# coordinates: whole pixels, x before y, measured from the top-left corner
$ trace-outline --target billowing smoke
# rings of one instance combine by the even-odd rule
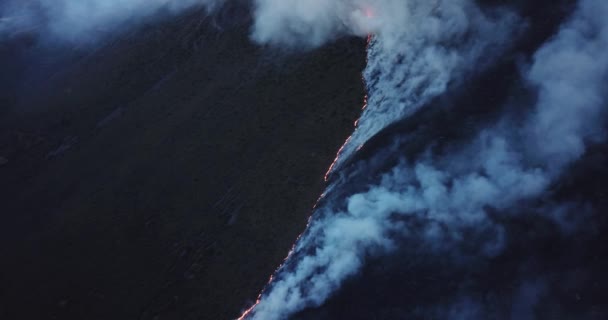
[[[334,170],[364,142],[392,122],[415,112],[418,108],[445,91],[448,84],[459,81],[465,73],[482,70],[507,44],[507,40],[517,32],[517,16],[505,10],[495,10],[489,14],[483,12],[469,0],[445,1],[398,0],[358,1],[303,1],[258,0],[252,37],[256,42],[305,47],[320,45],[335,37],[345,34],[365,35],[374,33],[373,45],[369,48],[368,65],[365,72],[368,87],[374,94],[370,95],[368,107],[363,113],[358,127],[342,151]]]
[[[522,71],[521,80],[535,99],[512,99],[500,108],[502,115],[481,126],[463,143],[437,150],[431,145],[418,155],[407,152],[408,144],[416,144],[415,136],[394,136],[394,142],[367,159],[354,164],[330,185],[326,197],[313,215],[307,229],[256,304],[246,315],[252,319],[284,319],[306,308],[320,306],[350,277],[358,273],[369,257],[387,254],[410,241],[426,244],[427,249],[440,254],[457,256],[465,245],[469,254],[493,258],[503,251],[509,240],[504,220],[522,214],[527,203],[542,196],[564,171],[584,154],[589,145],[603,140],[608,87],[608,23],[608,2],[601,0],[581,0],[573,16],[560,28],[559,32],[536,52],[527,68]],[[369,104],[351,141],[358,145],[387,125],[410,115],[461,78],[486,64],[490,64],[512,30],[513,15],[500,11],[486,14],[469,1],[377,1],[373,9],[379,16],[394,17],[394,24],[385,28],[378,23],[369,51],[369,66],[364,75],[369,91]],[[296,7],[297,11],[274,17],[273,23],[285,25],[281,30],[269,27],[258,21],[252,37],[259,41],[307,41],[314,46],[341,32],[354,32],[348,15],[333,12],[346,4],[314,1],[312,8]],[[348,187],[353,176],[365,174],[368,167],[381,163],[385,153],[400,154],[399,161],[372,178],[368,186],[353,193],[341,193],[338,189]],[[541,215],[567,232],[571,231],[567,205],[553,204],[540,208]],[[449,311],[465,318],[475,318],[473,306]],[[258,17],[264,17],[272,1],[259,0]],[[525,314],[529,307],[520,307],[517,312]],[[525,288],[521,292],[536,292]]]
[[[412,114],[431,100],[447,90],[448,85],[454,85],[461,81],[465,76],[482,70],[500,54],[507,45],[507,40],[518,33],[517,26],[518,18],[512,13],[503,9],[497,9],[486,14],[468,0],[462,1],[389,1],[378,9],[378,19],[384,22],[375,29],[373,41],[369,48],[368,64],[364,75],[369,91],[368,104],[361,117],[355,131],[343,149],[333,170],[339,169],[342,161],[348,159],[356,149],[371,137],[394,121]]]
[[[505,8],[481,8],[472,0],[254,0],[251,38],[258,43],[311,49],[344,35],[366,36],[372,34],[364,77],[368,88],[368,104],[354,133],[342,150],[329,187],[306,230],[255,306],[245,315],[254,319],[284,319],[304,309],[321,305],[350,277],[358,273],[368,259],[396,251],[408,243],[424,244],[430,252],[457,257],[466,245],[468,255],[491,257],[501,254],[509,242],[509,233],[504,221],[521,214],[528,203],[543,196],[569,166],[583,156],[589,145],[605,140],[604,123],[608,83],[608,2],[601,0],[581,0],[576,11],[553,38],[543,45],[522,70],[521,81],[534,98],[517,97],[499,106],[500,115],[474,128],[462,128],[473,133],[452,145],[436,148],[438,137],[419,139],[414,129],[407,133],[392,133],[392,142],[376,150],[373,155],[354,163],[358,148],[391,125],[437,106],[433,101],[447,92],[455,91],[498,61],[522,30],[522,19]],[[88,42],[162,14],[174,14],[197,6],[211,11],[223,0],[10,0],[0,3],[0,38],[32,33],[69,42]],[[537,210],[546,219],[561,227],[564,232],[572,232],[571,204],[550,203]],[[465,297],[446,307],[447,318],[478,318],[479,303]],[[542,293],[544,285],[532,282],[521,284],[521,305],[513,317],[520,320],[530,307],[528,301]],[[419,144],[425,142],[421,152],[410,152],[410,146]],[[395,162],[386,162],[387,155],[398,156]],[[365,176],[363,184],[353,179]]]
[[[85,0],[9,0],[0,3],[0,39],[26,33],[40,34],[53,40],[72,42],[85,43],[94,41],[101,37],[136,24],[160,14],[175,14],[194,7],[200,7],[211,11],[223,2],[223,0]]]

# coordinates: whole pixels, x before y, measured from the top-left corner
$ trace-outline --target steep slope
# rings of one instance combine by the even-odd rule
[[[73,49],[45,72],[33,73],[26,67],[16,70],[32,78],[17,97],[7,98],[0,122],[0,155],[8,161],[0,167],[1,223],[0,317],[10,319],[227,319],[237,315],[248,298],[254,297],[294,242],[323,187],[323,175],[352,127],[365,97],[360,74],[365,62],[364,43],[360,40],[345,40],[318,50],[299,54],[274,52],[249,43],[247,24],[230,24],[220,18],[203,18],[198,12],[155,26],[145,26],[136,31],[107,40],[96,49]],[[36,42],[20,44],[33,52]]]

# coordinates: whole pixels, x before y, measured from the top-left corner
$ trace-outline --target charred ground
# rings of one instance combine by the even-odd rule
[[[1,218],[0,317],[10,319],[226,319],[236,316],[248,300],[254,299],[303,229],[310,212],[324,185],[323,176],[336,152],[349,133],[363,103],[364,91],[360,74],[365,62],[364,41],[356,39],[344,40],[321,49],[298,54],[278,52],[253,45],[248,38],[248,23],[232,24],[194,12],[175,19],[110,38],[88,48],[50,48],[35,37],[23,36],[0,44],[4,74],[0,126],[0,154],[7,162],[0,164],[0,208]]]

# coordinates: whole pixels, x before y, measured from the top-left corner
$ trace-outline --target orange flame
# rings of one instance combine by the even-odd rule
[[[372,7],[368,5],[365,5],[362,10],[364,15],[368,18],[372,18],[375,17],[375,13]]]
[[[258,296],[255,303],[250,307],[244,311],[240,317],[235,320],[244,320],[253,313],[256,306],[261,302],[263,290]],[[339,150],[336,157],[330,167],[325,176],[326,182],[333,168],[336,164],[340,156],[341,152],[351,139],[352,135],[347,138],[345,142]],[[295,251],[296,245],[302,236],[304,234],[300,234],[286,257],[281,265],[276,269],[275,273],[282,267],[293,253]],[[369,17],[373,17],[373,12],[369,6],[364,9],[365,14]],[[366,49],[368,49],[372,39],[372,35],[370,33],[367,38],[367,42]],[[362,109],[363,111],[367,106],[368,95],[365,95],[364,99],[364,103]],[[315,208],[320,200],[324,197],[325,193],[323,193],[319,198],[315,204],[313,208]],[[307,223],[306,230],[312,221],[312,216],[310,216]],[[270,276],[268,283],[269,284],[274,280],[274,274]],[[355,127],[358,125],[359,119],[355,121]],[[362,145],[357,148],[358,151],[362,146]]]

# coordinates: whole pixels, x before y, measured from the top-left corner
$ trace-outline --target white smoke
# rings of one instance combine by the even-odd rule
[[[354,133],[343,149],[333,170],[337,169],[365,141],[393,122],[415,112],[418,108],[445,91],[450,83],[458,82],[464,75],[473,70],[480,70],[498,54],[514,31],[517,19],[515,15],[504,10],[497,10],[490,15],[484,13],[469,0],[440,0],[430,1],[418,0],[336,1],[258,0],[252,37],[256,42],[280,45],[303,46],[317,46],[343,34],[367,35],[374,33],[373,43],[369,46],[368,63],[364,76],[369,90],[375,93],[369,97],[368,107],[364,111]]]
[[[409,8],[404,16],[398,17],[396,5],[391,5],[386,11],[387,16],[392,14],[390,20],[401,21],[394,25],[386,24],[383,31],[377,33],[371,46],[366,70],[364,75],[369,91],[375,93],[369,96],[368,103],[351,138],[342,150],[339,161],[344,161],[360,146],[371,137],[394,121],[412,114],[435,97],[445,92],[449,85],[458,83],[468,74],[474,71],[480,71],[499,54],[506,45],[507,41],[515,32],[516,16],[506,10],[497,10],[490,18],[469,1],[407,1]],[[341,167],[338,162],[334,169]]]
[[[138,23],[157,14],[175,14],[194,7],[200,7],[211,11],[221,4],[224,0],[8,0],[0,5],[0,39],[23,33],[32,33],[41,34],[54,40],[83,43],[95,41],[100,37]]]
[[[408,159],[405,154],[402,161],[382,176],[379,183],[347,198],[327,203],[315,213],[305,234],[301,237],[286,263],[277,273],[258,303],[248,315],[253,319],[284,319],[305,308],[319,306],[349,277],[358,272],[368,255],[390,252],[397,245],[394,235],[411,236],[437,250],[449,249],[454,252],[466,238],[465,229],[491,235],[478,245],[478,254],[492,256],[500,253],[508,240],[504,226],[490,217],[488,209],[507,215],[518,213],[517,207],[527,200],[536,198],[543,194],[565,169],[584,154],[588,144],[604,140],[603,122],[608,96],[608,19],[608,2],[601,0],[581,0],[572,18],[560,29],[559,33],[535,54],[531,66],[522,76],[537,95],[537,101],[528,113],[514,117],[506,115],[499,121],[483,130],[466,146],[447,153],[433,155],[430,151],[417,159]],[[438,76],[427,76],[414,92],[408,88],[417,82],[408,78],[405,86],[370,87],[370,108],[390,111],[377,113],[374,117],[362,117],[361,128],[384,114],[389,122],[408,114],[402,111],[392,112],[392,108],[399,108],[398,99],[410,100],[415,93],[427,90],[438,95],[450,80],[449,71],[445,80]],[[479,54],[468,53],[457,56],[443,51],[432,55],[434,63],[420,71],[421,77],[426,72],[441,73],[443,69],[473,69]],[[412,73],[389,60],[382,65],[371,65],[381,77],[412,77]],[[545,210],[547,218],[564,225],[563,210]],[[413,38],[422,42],[415,52],[433,51],[434,40]],[[467,1],[457,1],[463,13],[461,21],[466,21],[465,8],[473,8]],[[377,44],[374,50],[389,50],[395,46]],[[438,30],[458,27],[450,26],[436,26]],[[457,59],[462,65],[454,64],[450,59]],[[435,22],[440,25],[444,20],[439,19]],[[372,50],[370,58],[378,53]]]
[[[349,9],[347,5],[351,1],[337,1],[315,0],[306,1],[290,0],[256,0],[255,19],[252,38],[261,43],[285,44],[304,47],[320,45],[343,32],[349,32],[345,24]],[[351,10],[355,10],[354,6]]]

